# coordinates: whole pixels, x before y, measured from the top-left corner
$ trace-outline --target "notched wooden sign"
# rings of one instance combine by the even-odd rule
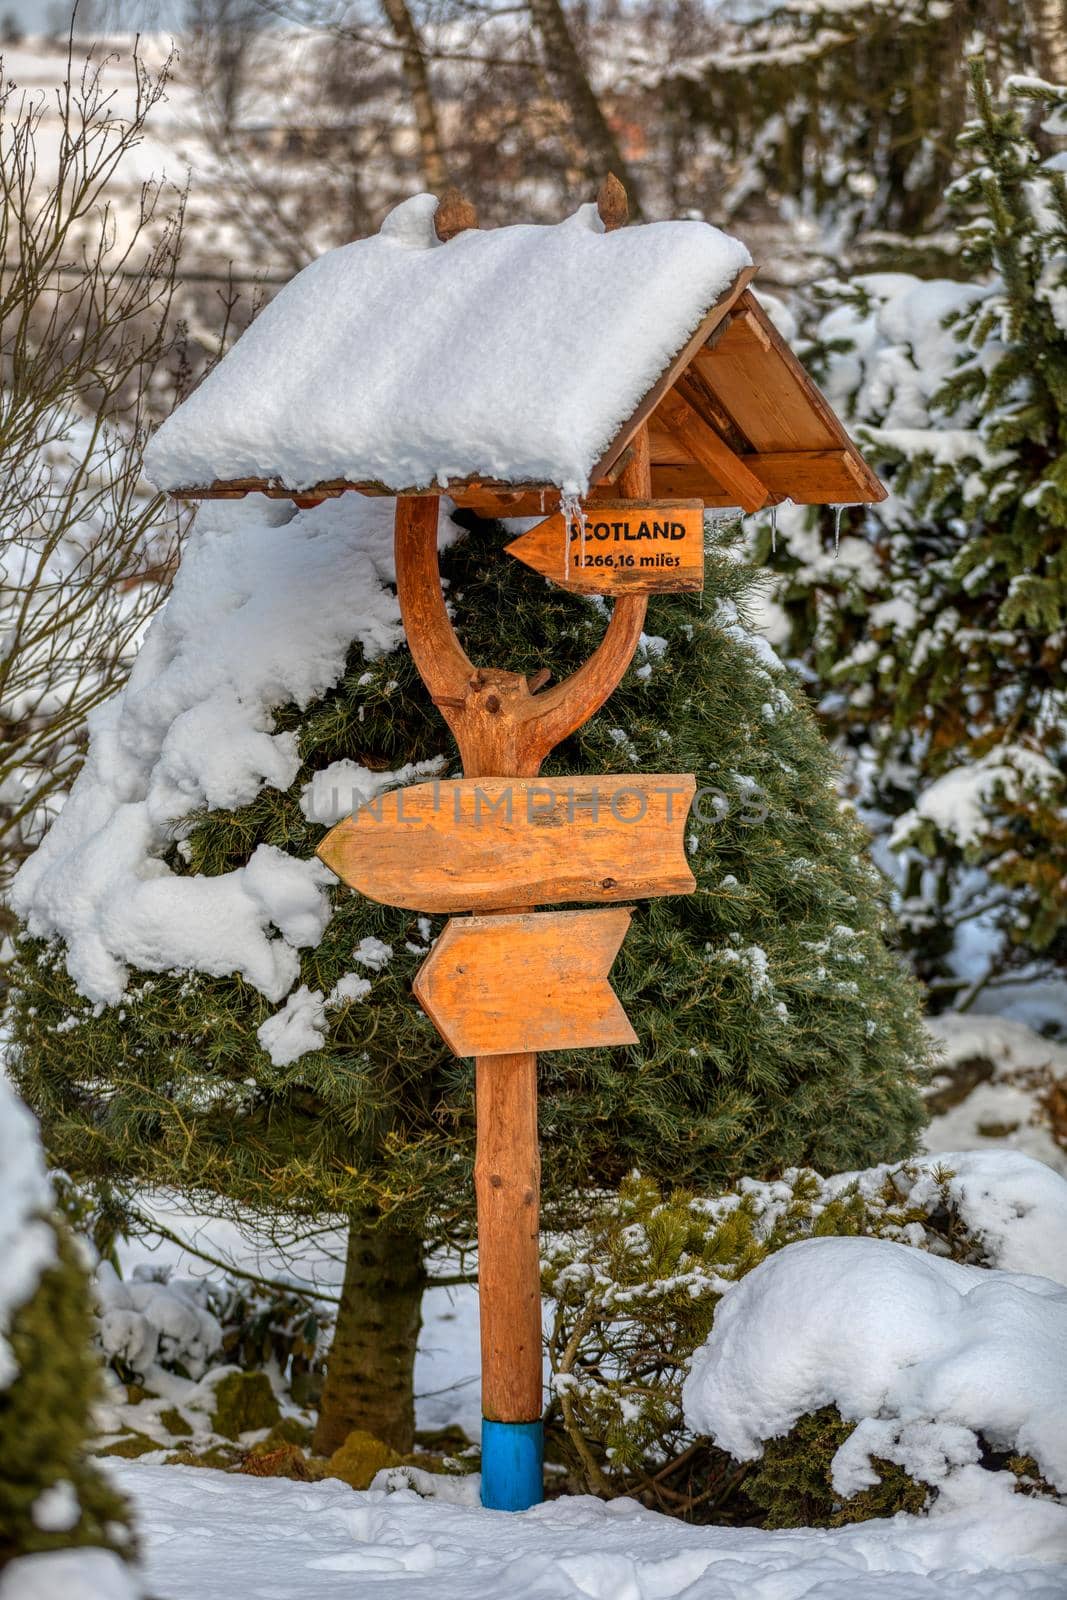
[[[559,512],[507,545],[507,552],[562,587],[581,593],[603,594],[701,591],[704,580],[703,501],[648,500],[601,503],[569,519]]]
[[[485,911],[573,901],[607,902],[693,892],[695,885],[685,851],[685,825],[696,788],[692,775],[663,774],[532,779],[485,778],[427,783],[387,792],[333,828],[320,843],[317,854],[344,883],[381,903],[424,912]]]
[[[587,910],[450,919],[416,978],[413,992],[455,1055],[468,1057],[634,1044],[637,1037],[606,977],[627,931],[632,913],[630,906]]]

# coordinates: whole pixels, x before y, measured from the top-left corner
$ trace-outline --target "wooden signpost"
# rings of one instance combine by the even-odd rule
[[[555,499],[562,466],[536,478],[487,475],[466,430],[435,448],[441,460],[456,459],[455,475],[412,477],[412,450],[401,445],[393,406],[372,407],[364,438],[341,446],[305,436],[308,428],[298,405],[275,440],[296,433],[314,481],[290,482],[267,441],[256,440],[252,477],[216,477],[199,446],[190,452],[181,441],[206,426],[232,378],[235,425],[259,436],[258,387],[241,376],[241,343],[185,404],[185,432],[164,423],[155,445],[167,488],[181,498],[239,498],[249,493],[292,499],[300,507],[353,492],[395,495],[396,585],[405,632],[417,669],[456,739],[465,780],[386,795],[375,818],[366,809],[334,829],[319,849],[324,861],[361,892],[395,906],[475,914],[450,923],[417,979],[417,991],[453,1049],[475,1052],[478,1232],[483,1401],[482,1503],[520,1510],[541,1499],[542,1366],[538,1242],[537,1049],[633,1042],[632,1031],[606,979],[630,912],[603,904],[694,888],[683,849],[693,779],[632,777],[551,780],[573,796],[540,804],[536,779],[546,757],[608,699],[641,639],[649,593],[701,590],[704,507],[738,506],[749,512],[792,498],[797,504],[872,503],[886,496],[831,409],[749,288],[755,267],[741,266],[729,286],[709,284],[693,304],[692,330],[681,349],[654,328],[663,304],[662,269],[655,251],[630,254],[625,240],[585,240],[589,304],[608,304],[614,259],[646,279],[647,296],[621,295],[610,325],[612,344],[628,349],[636,374],[658,353],[623,417],[604,414],[605,447],[589,465],[584,503],[545,517],[547,495]],[[485,517],[543,517],[508,551],[551,581],[581,593],[611,596],[615,605],[600,648],[565,682],[542,687],[549,675],[473,666],[451,627],[438,572],[439,493]],[[433,223],[441,249],[407,275],[411,327],[440,321],[439,277],[442,266],[452,287],[447,311],[458,331],[484,313],[482,259],[492,268],[493,242],[480,236],[473,207],[454,191],[442,198]],[[306,384],[317,374],[318,353],[340,337],[358,354],[354,380],[370,392],[394,395],[393,341],[379,338],[380,295],[358,296],[358,304],[325,308],[299,277],[284,293],[324,336],[309,342]],[[405,422],[421,436],[425,420],[436,440],[443,421],[431,396],[438,391],[443,347],[435,335],[412,353]],[[545,291],[544,256],[517,229],[509,252],[509,311]],[[552,373],[547,373],[538,341],[510,336],[508,382],[521,381],[553,405]],[[368,242],[366,277],[397,301],[395,253]],[[626,192],[608,176],[596,198],[604,234],[626,222]],[[508,460],[509,433],[523,424],[503,419],[492,452],[497,463]],[[590,902],[593,909],[525,915],[535,904]],[[348,476],[350,451],[374,465],[374,476]],[[252,371],[261,372],[266,333],[257,323]],[[512,437],[516,459],[527,460],[526,442]],[[458,382],[478,382],[478,362]],[[684,794],[663,794],[663,785],[685,785]]]
[[[416,977],[414,993],[454,1055],[483,1057],[528,1052],[636,1044],[637,1037],[606,977],[628,928],[632,911],[628,906],[603,909],[451,919]]]
[[[690,775],[561,777],[549,780],[486,778],[426,783],[386,793],[334,827],[318,846],[318,856],[349,886],[382,903],[426,912],[485,911],[566,902],[609,902],[688,892],[696,886],[686,858],[684,832],[696,782]]]
[[[630,906],[531,914],[523,908],[555,901],[599,902],[692,891],[683,835],[696,781],[688,774],[535,780],[545,756],[600,708],[623,675],[640,640],[649,592],[700,589],[703,572],[703,518],[699,504],[653,503],[647,425],[636,432],[614,501],[582,532],[558,514],[508,548],[564,586],[617,596],[599,649],[567,681],[545,689],[508,670],[474,667],[456,637],[442,595],[437,556],[438,499],[432,495],[397,496],[395,551],[398,593],[407,639],[417,668],[460,747],[465,780],[424,784],[387,794],[332,829],[318,854],[345,882],[386,903],[421,910],[484,913],[450,920],[416,978],[415,994],[453,1052],[475,1057],[477,1138],[475,1168],[482,1347],[482,1500],[496,1509],[522,1509],[542,1499],[542,1389],[538,1196],[537,1051],[635,1044],[636,1035],[606,977],[633,915]]]
[[[635,502],[616,501],[599,502],[587,514],[579,512],[566,519],[562,512],[545,520],[507,546],[507,552],[564,588],[583,593],[602,594],[701,591],[704,580],[704,502],[655,500]]]

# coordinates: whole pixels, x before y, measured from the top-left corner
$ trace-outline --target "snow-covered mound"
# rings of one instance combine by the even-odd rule
[[[33,1554],[10,1562],[0,1574],[0,1600],[140,1600],[141,1592],[130,1569],[114,1552],[97,1548],[81,1548]]]
[[[135,1268],[129,1280],[120,1279],[111,1263],[103,1260],[96,1270],[93,1287],[96,1309],[98,1341],[107,1359],[120,1358],[124,1366],[143,1379],[154,1372],[158,1363],[172,1366],[179,1363],[193,1380],[202,1377],[210,1358],[219,1354],[222,1344],[222,1327],[207,1305],[211,1286],[204,1280],[162,1278],[145,1267]]]
[[[895,1167],[887,1164],[860,1172],[836,1175],[823,1181],[827,1200],[855,1185],[870,1205],[881,1195],[890,1177],[900,1206],[911,1212],[935,1213],[947,1199],[980,1254],[981,1264],[1014,1273],[1034,1274],[1067,1285],[1067,1180],[1039,1160],[1011,1150],[987,1149],[979,1151],[952,1151],[911,1160]],[[900,1242],[932,1247],[914,1233],[914,1222],[907,1227]]]
[[[156,433],[144,457],[148,477],[165,490],[249,477],[275,479],[295,490],[333,479],[380,483],[396,490],[473,476],[551,483],[582,493],[596,462],[700,322],[751,259],[742,244],[701,221],[663,222],[605,233],[594,206],[586,205],[561,224],[466,231],[442,246],[433,229],[437,200],[426,193],[404,202],[387,217],[378,235],[332,250],[311,263],[277,295],[213,372]]]
[[[150,1592],[170,1600],[246,1600],[266,1594],[312,1600],[354,1600],[386,1594],[413,1600],[786,1600],[1057,1600],[1067,1581],[1063,1536],[1067,1512],[1017,1495],[991,1516],[984,1500],[931,1518],[905,1516],[832,1530],[767,1532],[745,1528],[695,1526],[646,1510],[632,1501],[563,1497],[521,1514],[488,1512],[475,1505],[423,1499],[410,1489],[355,1492],[337,1481],[307,1484],[132,1462],[115,1465],[115,1477],[138,1511]]]
[[[317,944],[330,914],[324,887],[334,876],[316,860],[301,860],[261,844],[244,867],[215,876],[176,874],[164,860],[197,808],[227,808],[249,803],[266,784],[285,790],[300,769],[295,734],[274,731],[274,709],[290,701],[304,707],[341,679],[349,646],[358,640],[368,660],[394,649],[404,637],[393,584],[392,501],[352,495],[305,512],[255,496],[243,503],[212,503],[199,513],[170,597],[150,628],[124,690],[91,714],[88,756],[60,816],[16,880],[11,903],[33,934],[65,941],[68,968],[81,993],[94,1002],[115,1003],[125,990],[129,970],[193,969],[217,975],[239,973],[273,1001],[283,998],[299,977],[298,949]],[[346,771],[342,787],[351,795],[356,777]],[[374,774],[381,787],[390,787],[392,774]],[[445,538],[458,532],[443,514]]]
[[[830,1404],[858,1425],[834,1458],[833,1487],[845,1498],[878,1481],[871,1454],[896,1462],[918,1480],[957,1493],[979,1469],[981,1444],[1034,1457],[1048,1482],[1067,1492],[1067,1289],[1043,1277],[963,1265],[885,1239],[812,1238],[786,1247],[729,1289],[718,1306],[711,1336],[694,1357],[683,1395],[687,1422],[741,1460],[757,1458],[765,1440],[785,1434],[800,1417]],[[1015,1482],[1004,1473],[1005,1492]]]

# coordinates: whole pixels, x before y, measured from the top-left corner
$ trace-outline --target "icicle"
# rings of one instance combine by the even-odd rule
[[[834,554],[836,559],[839,553],[842,517],[845,507],[843,504],[839,504],[834,507],[835,513],[834,542]]]
[[[576,494],[563,493],[560,502],[560,511],[563,518],[565,537],[565,579],[570,577],[570,553],[572,524],[577,522],[580,529],[581,553],[581,566],[585,565],[585,546],[586,518],[579,498]]]
[[[770,519],[771,544],[772,554],[776,554],[777,524],[777,513],[778,509],[777,504],[771,506]]]

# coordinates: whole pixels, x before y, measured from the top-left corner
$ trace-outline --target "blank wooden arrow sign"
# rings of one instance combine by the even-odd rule
[[[627,930],[632,913],[630,906],[603,909],[451,919],[416,977],[413,992],[454,1054],[466,1057],[636,1044],[636,1034],[606,977]]]
[[[599,504],[565,522],[562,512],[546,519],[507,546],[507,552],[562,587],[579,592],[604,595],[621,593],[700,591],[704,581],[704,502],[651,500],[640,502],[623,501]]]
[[[319,845],[318,855],[345,883],[381,903],[426,912],[479,911],[573,901],[606,902],[692,892],[696,884],[687,862],[683,835],[696,784],[692,775],[667,774],[526,779],[483,778],[421,784],[386,793],[334,827]]]

